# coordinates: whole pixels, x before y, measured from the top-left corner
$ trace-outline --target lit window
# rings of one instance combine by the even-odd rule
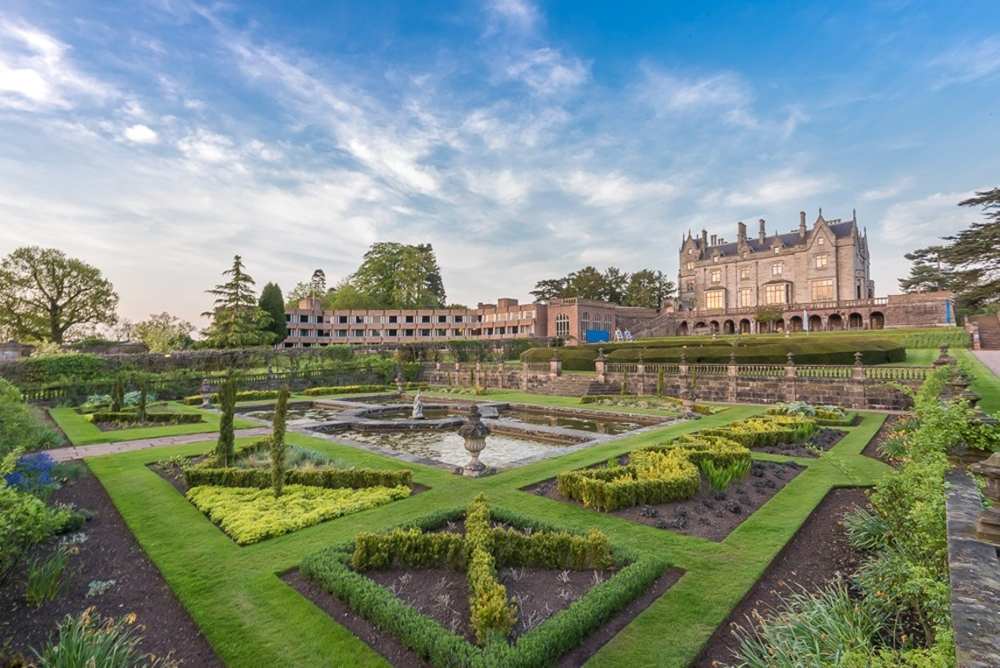
[[[747,307],[754,306],[753,293],[753,288],[741,288],[739,291],[739,307]]]
[[[820,245],[824,245],[825,241],[826,240],[822,237],[819,237],[817,241],[817,244]]]
[[[561,314],[556,317],[556,337],[568,338],[569,334],[569,317],[565,314]]]
[[[768,285],[766,287],[766,304],[783,304],[787,303],[787,284],[781,283],[782,284]]]
[[[774,253],[777,254],[779,253],[780,249],[781,248],[775,247],[774,249]]]
[[[720,309],[724,308],[724,290],[714,290],[706,292],[706,308],[711,309]]]
[[[695,288],[694,287],[694,282],[692,281],[688,281],[685,285],[685,290],[688,292],[693,292]]]
[[[750,266],[746,265],[740,267],[740,279],[746,280],[750,278]]]
[[[827,254],[822,254],[815,257],[816,262],[815,264],[816,268],[823,268],[827,267],[828,259]]]
[[[688,251],[688,255],[693,254],[693,248],[689,248]]]
[[[833,300],[833,279],[823,279],[821,280],[812,281],[811,288],[811,297],[813,301]]]
[[[783,275],[783,263],[779,262],[776,262],[771,265],[771,270],[772,276],[779,276]]]
[[[711,271],[711,283],[717,284],[721,282],[721,270],[716,269]]]
[[[689,261],[685,263],[685,270],[689,271],[694,269],[694,265],[693,261]]]

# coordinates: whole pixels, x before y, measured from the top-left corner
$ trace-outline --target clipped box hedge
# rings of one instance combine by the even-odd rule
[[[358,393],[373,392],[382,392],[386,390],[386,386],[382,385],[356,385],[352,386],[335,386],[310,388],[303,391],[302,394],[307,396],[328,395],[334,395]]]
[[[666,563],[660,559],[646,556],[639,558],[622,546],[608,546],[606,539],[591,543],[601,556],[608,550],[620,570],[605,582],[590,589],[584,596],[519,638],[513,645],[495,633],[482,648],[450,631],[404,602],[385,588],[350,567],[352,557],[357,552],[356,541],[323,550],[306,558],[301,565],[302,573],[386,632],[394,636],[435,667],[465,666],[479,668],[538,668],[554,665],[560,658],[646,590],[665,571]],[[437,512],[412,523],[420,529],[401,529],[401,533],[424,537],[440,545],[444,542],[419,532],[437,529],[449,521],[459,520],[465,514],[463,508]],[[520,529],[532,528],[536,532],[561,533],[557,528],[499,508],[490,508],[490,515],[495,522],[505,522]],[[493,543],[494,554],[512,554],[514,559],[530,559],[529,554],[539,548],[503,547]],[[408,557],[421,554],[424,549],[412,546],[404,551]],[[445,557],[431,557],[431,563],[444,564]],[[493,541],[503,540],[494,528],[491,532]],[[590,543],[591,537],[574,536]],[[529,564],[525,561],[505,565]],[[533,545],[541,544],[544,539],[538,539]],[[497,556],[497,564],[503,564]]]
[[[197,413],[158,413],[150,412],[145,415],[145,424],[190,424],[203,422],[202,414]],[[85,420],[93,423],[130,424],[141,422],[136,411],[113,412],[109,411],[97,411],[84,415]]]
[[[277,399],[279,392],[278,390],[249,390],[237,392],[236,397],[237,401],[251,401],[271,399]],[[199,395],[192,395],[184,398],[183,401],[186,405],[201,405],[203,398]],[[210,402],[219,403],[219,395],[217,392],[210,395]]]
[[[324,468],[294,469],[285,471],[285,484],[327,488],[327,489],[411,486],[413,473],[409,470],[387,470],[360,468],[346,469]],[[215,466],[213,462],[203,462],[183,469],[184,479],[189,487],[204,486],[208,485],[215,486],[264,489],[272,487],[271,470],[259,469]]]

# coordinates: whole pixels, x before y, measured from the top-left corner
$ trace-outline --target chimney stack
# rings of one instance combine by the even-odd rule
[[[701,247],[703,251],[708,245],[708,236],[707,231],[703,229],[701,235]]]
[[[799,235],[801,239],[805,239],[807,230],[806,225],[806,214],[803,210],[801,213],[800,211],[800,216]]]
[[[764,243],[766,236],[765,223],[765,219],[759,219],[759,242]]]
[[[746,242],[746,226],[741,220],[738,224],[738,236],[737,243],[740,244]]]
[[[711,246],[713,246],[717,245],[717,235],[713,234],[712,236],[711,234]]]

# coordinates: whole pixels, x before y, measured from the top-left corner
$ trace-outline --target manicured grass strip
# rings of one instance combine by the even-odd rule
[[[196,408],[173,402],[167,405],[172,412],[185,413],[201,413],[204,421],[200,423],[143,427],[103,432],[85,419],[83,415],[72,408],[49,408],[49,414],[74,446],[78,446],[99,443],[115,443],[134,440],[193,434],[218,432],[220,415],[212,411],[202,411]],[[237,418],[233,426],[238,429],[258,427],[259,424]]]
[[[979,405],[986,413],[995,414],[1000,411],[1000,378],[996,375],[968,350],[955,350],[952,354],[958,359],[972,366],[974,378],[970,388],[982,397]]]

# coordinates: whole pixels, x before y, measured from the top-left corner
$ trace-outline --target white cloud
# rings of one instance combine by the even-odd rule
[[[105,98],[113,92],[104,84],[79,73],[66,56],[70,47],[51,36],[33,27],[23,24],[16,24],[0,17],[0,107],[24,110],[67,109],[74,107],[78,97]]]
[[[638,182],[617,171],[606,173],[575,171],[560,178],[559,182],[563,189],[581,199],[590,206],[611,208],[615,209],[640,201],[672,199],[677,193],[677,187],[667,182]]]
[[[233,149],[234,143],[232,139],[200,127],[197,131],[182,138],[177,143],[177,147],[187,159],[193,162],[211,163],[234,162],[238,157],[238,153]]]
[[[752,98],[749,88],[739,77],[732,73],[726,72],[698,79],[684,78],[658,71],[647,65],[643,69],[645,77],[645,83],[639,95],[652,106],[660,114],[668,114],[676,112],[692,112],[708,108],[727,108],[734,112],[741,112],[749,104]]]
[[[725,204],[734,207],[764,206],[795,200],[804,201],[818,194],[832,191],[839,187],[835,178],[807,176],[791,169],[786,169],[760,177],[741,189],[737,189],[724,197]],[[710,198],[717,197],[721,193],[714,193]]]
[[[126,139],[135,143],[142,144],[156,144],[158,141],[158,133],[145,125],[137,124],[126,128],[123,134]]]
[[[526,54],[519,60],[508,65],[505,70],[507,77],[523,82],[538,94],[549,95],[564,93],[585,83],[589,79],[590,65],[577,58],[565,56],[559,49],[544,47]]]
[[[862,193],[859,197],[859,201],[877,201],[896,197],[901,194],[910,187],[912,180],[910,177],[903,177],[882,187],[868,190]]]
[[[930,61],[929,67],[943,71],[941,78],[934,87],[939,88],[952,84],[959,84],[972,82],[992,75],[1000,71],[1000,36],[993,36],[974,43],[965,42],[946,53]]]
[[[493,21],[491,29],[496,30],[496,22],[501,22],[507,27],[522,31],[529,31],[533,29],[542,21],[542,17],[537,7],[525,0],[489,0],[486,4],[486,10]]]
[[[904,246],[909,250],[937,243],[941,237],[952,234],[967,227],[974,214],[957,206],[958,202],[972,196],[973,192],[956,192],[954,193],[935,193],[923,198],[896,203],[888,209],[879,224],[880,238],[890,244]]]

